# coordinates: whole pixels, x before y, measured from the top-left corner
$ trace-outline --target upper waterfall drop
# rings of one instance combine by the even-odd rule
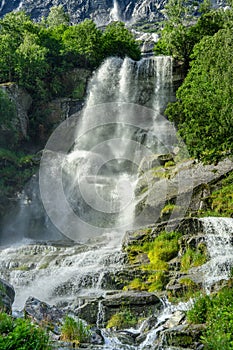
[[[119,7],[118,1],[117,0],[113,0],[113,7],[110,12],[110,20],[115,21],[120,21],[121,19]]]
[[[154,57],[135,62],[130,59],[111,58],[107,59],[95,74],[90,82],[85,107],[78,123],[75,143],[72,151],[68,156],[65,166],[65,173],[72,183],[72,186],[65,186],[65,193],[73,209],[82,221],[95,228],[95,233],[100,230],[119,229],[122,231],[133,226],[134,188],[138,167],[142,159],[150,154],[161,152],[168,153],[173,146],[171,135],[175,138],[175,131],[170,129],[170,124],[161,114],[170,97],[170,90],[172,86],[172,61],[170,57]],[[139,105],[143,104],[153,108],[155,104],[157,108],[149,109]],[[79,208],[75,205],[78,199]],[[128,218],[124,213],[128,212]],[[74,166],[75,161],[78,166]],[[121,223],[120,227],[116,226]]]
[[[25,238],[31,238],[35,241],[48,241],[65,238],[59,232],[77,241],[82,240],[84,234],[86,240],[102,233],[117,229],[123,233],[126,228],[131,228],[134,220],[134,187],[138,167],[143,157],[156,152],[170,152],[176,139],[175,130],[171,130],[169,122],[161,114],[169,100],[174,98],[172,83],[172,59],[168,57],[149,57],[136,62],[128,58],[123,59],[114,57],[106,60],[93,75],[89,83],[86,102],[82,113],[69,118],[54,132],[52,142],[48,142],[48,147],[44,153],[44,181],[45,187],[41,194],[45,196],[42,205],[40,196],[37,177],[34,177],[22,195],[13,216],[10,212],[1,229],[1,244],[9,244],[21,241]],[[67,147],[74,132],[76,126],[76,132],[71,145]],[[70,130],[65,128],[70,122]],[[66,229],[70,229],[70,233],[66,234]],[[43,210],[43,203],[47,211]],[[62,149],[64,143],[66,149]],[[80,219],[78,223],[76,217]]]

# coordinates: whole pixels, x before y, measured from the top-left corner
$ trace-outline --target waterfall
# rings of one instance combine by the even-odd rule
[[[41,170],[43,188],[41,192],[44,204],[48,203],[46,209],[52,221],[63,234],[75,241],[82,242],[86,240],[109,230],[120,230],[121,234],[128,228],[132,228],[134,221],[134,185],[136,181],[138,166],[143,158],[154,153],[169,153],[177,141],[175,129],[161,114],[171,95],[172,85],[171,78],[172,66],[170,57],[154,57],[135,62],[130,59],[111,58],[106,60],[90,81],[84,110],[79,118],[74,115],[72,120],[77,122],[76,135],[70,153],[65,155],[60,153],[61,145],[61,135],[59,135],[57,163],[54,154],[54,144],[47,148],[49,155],[42,163]],[[63,215],[59,215],[54,207],[54,201],[59,208]],[[63,177],[59,185],[58,180],[61,172]],[[69,204],[63,207],[66,199]],[[56,202],[52,199],[56,195]],[[157,110],[153,109],[156,104]]]
[[[87,300],[94,298],[97,304],[97,325],[101,326],[104,315],[102,299],[112,287],[111,281],[124,267],[125,256],[121,249],[121,243],[125,230],[135,226],[134,199],[134,191],[138,168],[142,158],[160,152],[171,152],[176,141],[175,131],[162,114],[167,103],[174,98],[172,83],[172,61],[170,57],[151,57],[135,62],[130,59],[108,58],[95,73],[89,83],[87,98],[82,113],[74,115],[65,121],[52,140],[46,147],[43,157],[40,175],[45,176],[45,187],[41,187],[41,196],[47,213],[44,211],[39,192],[38,176],[34,176],[20,196],[18,205],[2,223],[0,261],[1,277],[7,280],[14,286],[16,293],[14,309],[22,309],[28,296],[33,296],[46,302],[77,311]],[[230,268],[233,264],[233,252],[232,243],[233,219],[223,218],[201,218],[204,227],[207,247],[210,260],[196,271],[203,278],[205,289],[210,290],[215,283],[229,277]],[[182,303],[177,306],[164,302],[164,307],[153,327],[139,346],[122,344],[119,339],[104,331],[105,343],[101,349],[141,350],[161,348],[158,337],[166,322],[176,311],[185,311],[190,305]],[[64,198],[73,216],[65,215]],[[57,179],[60,175],[62,194],[57,190]],[[69,145],[65,153],[62,144]],[[72,136],[72,144],[65,141]],[[15,246],[15,240],[20,244]],[[67,124],[70,128],[67,133]]]
[[[110,20],[115,21],[120,21],[121,19],[120,15],[119,6],[117,0],[113,0],[113,7],[110,12]]]
[[[49,303],[57,303],[64,298],[72,303],[78,298],[89,295],[101,296],[105,291],[106,275],[121,269],[124,257],[121,252],[121,239],[126,229],[134,226],[134,190],[138,167],[143,157],[162,150],[167,153],[172,148],[175,137],[175,129],[170,133],[169,124],[160,114],[170,98],[172,89],[171,76],[171,58],[153,57],[136,62],[130,59],[108,58],[94,74],[89,84],[85,106],[82,112],[67,119],[63,125],[68,126],[70,119],[74,141],[68,152],[61,152],[65,136],[63,126],[59,130],[57,140],[58,148],[47,146],[44,156],[46,189],[40,189],[43,202],[49,216],[44,212],[38,193],[38,177],[34,177],[23,194],[19,204],[20,209],[10,223],[6,220],[3,228],[4,236],[19,232],[19,222],[25,223],[18,238],[19,242],[25,237],[32,239],[29,246],[25,245],[3,249],[0,255],[0,266],[2,266],[2,277],[6,278],[14,285],[16,292],[15,309],[22,308],[27,297],[32,295]],[[60,240],[59,232],[77,242],[73,247],[47,246],[47,241],[55,240],[56,232]],[[66,198],[73,215],[79,219],[78,226],[63,210],[62,198]],[[63,197],[57,192],[56,182],[61,173]],[[32,245],[41,238],[45,245]],[[48,202],[50,206],[46,208],[46,195],[50,196]],[[167,128],[170,138],[162,131]],[[71,233],[65,230],[73,228]],[[8,239],[7,244],[13,243]]]
[[[220,281],[229,279],[231,273],[231,269],[233,265],[233,243],[232,239],[233,235],[233,219],[229,218],[215,217],[208,217],[201,219],[204,225],[205,234],[205,238],[210,259],[207,263],[202,266],[199,270],[204,276],[204,286],[207,291],[210,291],[212,286],[216,283]]]

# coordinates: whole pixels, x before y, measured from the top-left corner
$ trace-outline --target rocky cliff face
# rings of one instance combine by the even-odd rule
[[[46,1],[38,0],[20,0],[4,1],[4,0],[0,2],[0,17],[14,10],[24,10],[37,20],[43,16],[47,16],[49,11],[52,6],[63,5],[65,10],[70,14],[71,20],[74,23],[79,22],[87,18],[92,18],[98,25],[103,25],[112,20],[118,20],[135,22],[142,21],[148,22],[156,20],[162,16],[161,11],[168,0],[87,0],[44,0]],[[222,6],[223,2],[222,0],[219,1],[215,0],[216,6]]]
[[[0,87],[8,96],[13,103],[15,107],[16,111],[16,115],[11,121],[11,130],[5,125],[1,125],[0,129],[1,143],[4,147],[4,143],[9,144],[9,140],[16,137],[16,142],[25,138],[28,136],[28,112],[32,103],[32,99],[28,93],[24,90],[20,88],[14,83],[7,83],[5,84],[1,84]]]
[[[111,20],[136,21],[140,20],[151,21],[158,18],[161,14],[160,12],[167,0],[123,0],[119,1],[109,0],[81,0],[75,1],[61,0],[57,1],[53,0],[44,0],[46,1],[38,0],[33,1],[31,0],[14,0],[12,1],[2,1],[0,7],[0,17],[11,11],[16,10],[24,10],[30,14],[34,19],[38,20],[43,16],[47,16],[50,8],[56,5],[63,5],[70,15],[72,22],[76,23],[85,19],[86,18],[92,18],[97,24],[102,25],[106,24]]]

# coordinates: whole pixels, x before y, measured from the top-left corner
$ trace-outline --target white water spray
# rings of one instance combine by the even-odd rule
[[[233,265],[233,223],[233,219],[229,218],[217,217],[208,217],[201,219],[204,225],[207,248],[210,258],[210,259],[207,263],[200,267],[200,270],[203,274],[204,284],[205,290],[210,291],[212,286],[219,281],[229,279],[231,273],[231,269]]]

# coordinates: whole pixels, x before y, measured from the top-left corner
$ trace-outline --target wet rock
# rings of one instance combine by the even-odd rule
[[[199,211],[204,209],[206,205],[206,200],[211,192],[211,188],[221,181],[223,177],[233,169],[233,163],[230,159],[226,159],[220,162],[216,165],[203,165],[192,160],[182,162],[171,166],[158,169],[149,169],[154,164],[152,160],[151,164],[145,159],[140,168],[146,171],[139,173],[138,184],[135,191],[138,197],[138,201],[135,209],[137,222],[140,225],[161,221],[162,216],[162,211],[167,204],[174,204],[174,208],[170,214],[176,217],[184,217],[185,211],[193,215]],[[158,157],[154,161],[159,162]]]
[[[35,323],[47,325],[48,325],[50,329],[52,325],[54,334],[59,334],[59,331],[58,326],[61,325],[63,318],[65,315],[63,311],[59,309],[54,306],[52,306],[33,297],[29,297],[26,302],[25,304],[24,311],[26,315],[32,319]]]
[[[148,317],[153,314],[154,315],[158,314],[161,309],[162,305],[161,301],[155,294],[146,292],[123,292],[107,296],[102,302],[103,312],[103,321],[106,322],[116,313],[122,310],[122,304],[126,308],[130,309],[131,313],[138,317]]]
[[[79,317],[83,319],[90,324],[96,324],[98,319],[98,315],[100,311],[100,300],[96,299],[87,298],[85,299],[81,299],[81,298],[75,303],[79,304],[77,306],[73,305],[74,314]],[[81,302],[81,306],[80,304]]]
[[[165,322],[164,327],[167,328],[172,328],[179,325],[185,318],[185,314],[184,313],[180,311],[177,311]]]
[[[186,239],[183,243],[184,247],[191,244],[185,243],[190,239],[197,236],[196,243],[203,242],[203,234],[204,228],[203,223],[200,219],[193,217],[195,218],[185,218],[181,220],[175,219],[151,225],[141,228],[137,230],[127,231],[123,239],[122,245],[123,249],[127,251],[127,248],[133,245],[141,245],[145,242],[153,241],[161,232],[165,230],[170,231],[175,230],[182,233],[182,237],[186,235]]]
[[[117,332],[113,332],[113,334],[122,344],[133,345],[135,344],[135,338],[140,334],[138,333],[134,334],[134,333],[127,331],[121,331]]]
[[[21,88],[19,88],[17,84],[13,83],[9,83],[5,84],[1,84],[0,88],[6,93],[15,106],[16,112],[15,118],[11,119],[11,124],[13,128],[11,131],[7,126],[1,125],[0,133],[1,139],[1,145],[5,141],[8,146],[9,144],[9,138],[14,138],[17,142],[22,139],[27,137],[28,121],[28,112],[30,108],[32,102],[32,98],[26,91]]]
[[[174,156],[171,154],[154,154],[143,158],[139,166],[139,174],[141,174],[153,168],[165,165],[167,161],[174,161]],[[161,168],[161,169],[159,170],[164,171],[166,170]]]
[[[6,281],[2,279],[0,279],[0,309],[5,312],[10,313],[12,312],[12,305],[14,301],[15,296],[15,292],[13,286],[12,286]]]
[[[204,330],[204,325],[180,325],[161,332],[161,336],[164,337],[164,344],[171,346],[179,347],[187,349],[196,349],[201,345],[200,340],[200,338]]]
[[[90,343],[92,344],[99,345],[104,344],[104,338],[102,334],[100,329],[96,328],[97,329],[92,329],[91,332]]]
[[[141,333],[145,333],[149,331],[156,325],[157,321],[157,317],[156,317],[153,315],[149,317],[144,321],[143,320],[143,324],[140,327],[140,331]]]

